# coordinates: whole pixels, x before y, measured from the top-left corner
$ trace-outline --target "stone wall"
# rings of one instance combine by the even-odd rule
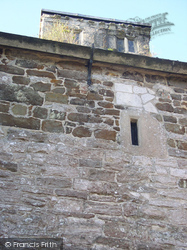
[[[87,60],[7,47],[0,47],[0,138],[0,171],[1,197],[0,201],[1,219],[1,237],[63,237],[65,249],[187,249],[186,238],[187,198],[186,194],[187,180],[187,142],[187,120],[186,116],[187,92],[185,75],[175,74],[108,63],[94,62],[92,69],[92,85],[88,88],[87,81]],[[132,145],[131,139],[130,122],[133,118],[138,122],[139,146]]]
[[[40,33],[39,37],[41,38],[58,41],[63,41],[61,40],[56,40],[61,38],[58,36],[54,35],[59,32],[63,29],[68,32],[71,36],[64,36],[63,42],[68,42],[82,45],[87,46],[92,46],[94,43],[94,47],[99,48],[119,51],[122,52],[132,52],[136,54],[146,55],[150,54],[149,44],[151,27],[149,24],[145,24],[129,23],[124,21],[120,21],[112,19],[103,19],[95,17],[59,12],[47,11],[43,10],[41,16],[40,29]],[[132,41],[133,47],[133,52],[129,47],[129,41]],[[53,35],[49,39],[48,37],[52,29]],[[59,23],[63,25],[61,29],[58,29]],[[55,26],[55,29],[52,28]]]

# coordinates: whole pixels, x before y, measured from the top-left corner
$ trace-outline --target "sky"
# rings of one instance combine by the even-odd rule
[[[41,9],[47,9],[52,10],[100,17],[117,19],[122,20],[126,20],[137,17],[144,19],[158,14],[167,13],[167,20],[175,25],[171,26],[171,33],[158,36],[158,35],[151,39],[150,46],[151,52],[155,57],[178,61],[187,62],[187,0],[93,0],[41,0],[0,0],[0,7],[1,11],[0,18],[0,32],[4,32],[34,37],[38,37],[39,33]]]

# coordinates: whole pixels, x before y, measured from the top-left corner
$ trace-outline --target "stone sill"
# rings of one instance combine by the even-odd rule
[[[156,58],[146,56],[138,55],[127,53],[123,53],[112,51],[105,50],[101,49],[94,49],[94,62],[107,63],[115,65],[121,65],[143,69],[162,72],[171,75],[180,75],[187,78],[187,63],[183,62],[176,61]],[[38,38],[30,37],[8,33],[0,32],[0,45],[10,47],[35,51],[40,52],[49,53],[55,55],[65,56],[83,59],[89,60],[91,53],[91,47],[83,46],[72,44],[57,42]]]

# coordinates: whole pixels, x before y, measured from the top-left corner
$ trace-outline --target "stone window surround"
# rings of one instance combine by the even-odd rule
[[[133,37],[126,36],[124,39],[124,45],[125,51],[123,52],[128,53],[133,53],[133,54],[138,52],[137,47],[137,45],[135,41],[135,38]],[[129,48],[128,41],[133,41],[134,47],[134,52],[129,52]]]
[[[131,53],[133,54],[138,53],[137,44],[135,41],[135,37],[123,36],[124,37],[118,36],[116,36],[116,50],[117,48],[117,39],[124,39],[124,53]],[[131,41],[133,41],[134,47],[134,52],[129,52],[129,47],[128,43],[129,39]]]
[[[142,110],[141,110],[134,108],[131,108],[124,110],[121,112],[120,123],[120,138],[119,140],[124,149],[124,152],[130,153],[134,155],[142,155],[152,157],[158,157],[163,158],[167,157],[167,150],[165,141],[166,143],[166,137],[165,133],[163,129],[157,120],[148,113]],[[136,145],[132,145],[131,134],[131,121],[133,120],[137,120],[138,132],[138,146]]]
[[[131,141],[132,145],[140,146],[139,145],[139,140],[138,121],[137,119],[132,119],[131,117],[130,121],[131,127]]]

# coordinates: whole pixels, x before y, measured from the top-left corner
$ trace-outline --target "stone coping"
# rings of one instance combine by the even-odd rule
[[[101,49],[95,48],[93,58],[94,62],[105,63],[116,65],[121,65],[148,70],[163,72],[163,73],[171,75],[179,75],[183,77],[187,77],[187,63],[183,62],[176,61],[156,58],[134,54],[127,53],[123,53]],[[47,40],[31,37],[2,32],[0,32],[0,46],[12,47],[14,48],[23,49],[51,54],[53,55],[64,56],[89,60],[90,58],[92,48],[90,47],[78,45]]]

